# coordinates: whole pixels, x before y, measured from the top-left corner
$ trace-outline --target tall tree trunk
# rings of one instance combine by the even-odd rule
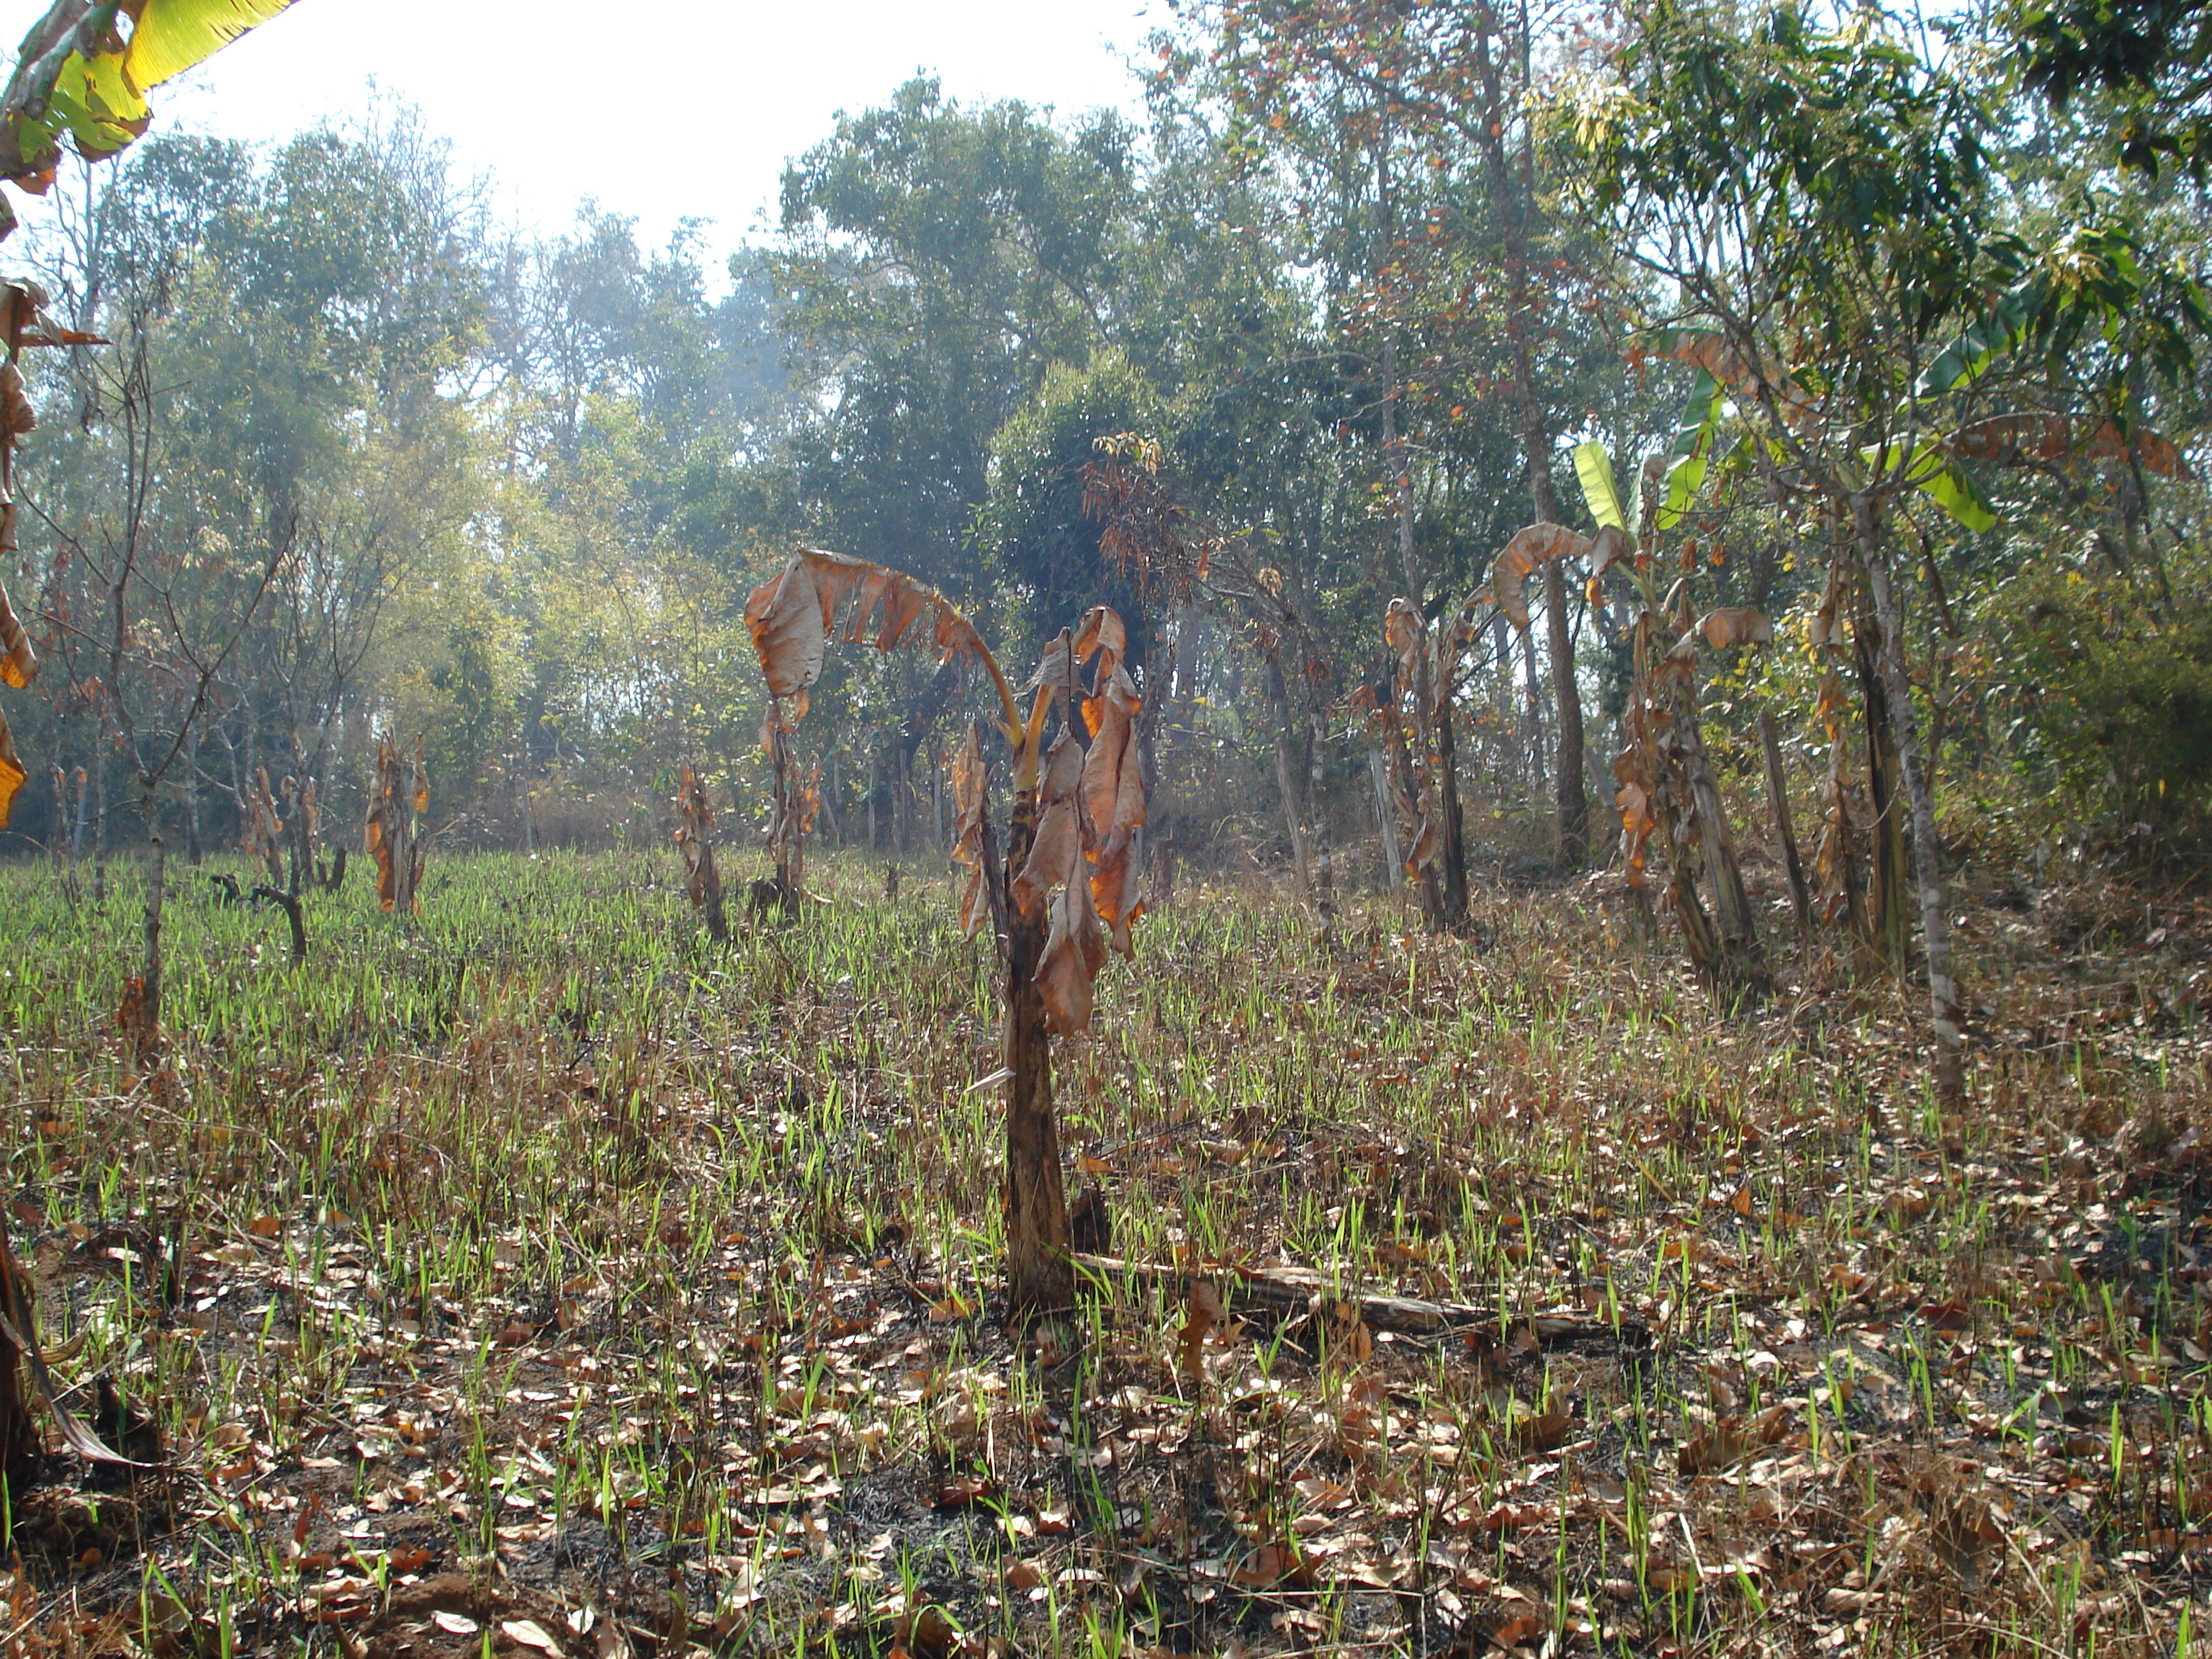
[[[1457,787],[1455,744],[1449,683],[1453,665],[1443,665],[1448,684],[1440,689],[1433,685],[1428,652],[1424,648],[1416,659],[1415,695],[1422,712],[1417,734],[1433,727],[1434,787],[1442,823],[1442,889],[1435,912],[1427,915],[1431,926],[1455,927],[1466,918],[1468,906],[1463,824]],[[1398,550],[1409,603],[1425,615],[1426,590],[1414,549],[1414,509],[1408,454],[1400,430],[1397,404],[1400,392],[1395,331],[1386,325],[1382,343],[1382,372],[1386,383],[1381,411],[1383,445],[1397,520]],[[1388,258],[1395,258],[1395,204],[1389,164],[1389,132],[1387,121],[1376,143],[1377,218]]]
[[[1810,899],[1792,819],[1775,723],[1771,714],[1762,710],[1759,720],[1765,780],[1778,841],[1783,854],[1793,909],[1802,940],[1808,944],[1813,937]]]
[[[1485,107],[1480,130],[1492,200],[1500,228],[1506,291],[1505,327],[1532,504],[1537,522],[1558,522],[1548,420],[1535,386],[1531,324],[1535,302],[1528,272],[1528,234],[1534,203],[1516,185],[1505,151],[1504,125],[1508,112],[1489,38],[1496,27],[1494,15],[1484,5],[1478,22],[1477,56]],[[1589,808],[1584,782],[1584,733],[1568,617],[1566,573],[1557,560],[1544,567],[1543,581],[1547,617],[1547,645],[1556,709],[1557,749],[1553,771],[1557,859],[1561,866],[1574,871],[1588,863]]]
[[[1882,635],[1881,665],[1913,828],[1913,848],[1936,1054],[1936,1083],[1940,1102],[1954,1108],[1964,1101],[1964,1040],[1961,1001],[1954,975],[1931,780],[1923,761],[1904,652],[1901,617],[1895,599],[1883,540],[1881,505],[1864,492],[1854,492],[1850,502],[1855,532]]]
[[[1050,1047],[1043,994],[1035,981],[1048,936],[1046,909],[1009,903],[1005,1064],[1007,1073],[1007,1145],[1005,1195],[1009,1316],[1021,1316],[1068,1307],[1073,1301],[1073,1273],[1069,1251],[1068,1220],[1052,1083]],[[1016,790],[1005,869],[1018,872],[1026,864],[1035,838],[1037,814],[1035,789]]]
[[[1524,684],[1522,729],[1534,781],[1540,788],[1547,779],[1547,741],[1543,722],[1541,676],[1532,633],[1523,631],[1517,634],[1522,658]]]
[[[1557,813],[1558,863],[1568,873],[1580,872],[1589,859],[1589,810],[1585,785],[1585,741],[1568,606],[1566,578],[1560,562],[1553,560],[1544,566],[1548,642],[1557,714],[1557,758],[1554,778]]]

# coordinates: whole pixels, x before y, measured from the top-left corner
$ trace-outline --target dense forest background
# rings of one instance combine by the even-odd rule
[[[777,232],[711,272],[693,231],[647,248],[615,204],[586,204],[562,235],[516,236],[408,112],[384,108],[263,152],[161,130],[114,161],[64,164],[51,226],[14,244],[63,322],[114,343],[32,354],[16,596],[49,668],[10,716],[28,774],[8,843],[95,857],[143,840],[152,813],[173,851],[235,846],[264,772],[289,817],[311,781],[325,836],[350,838],[365,810],[378,734],[423,744],[438,833],[469,846],[665,840],[678,769],[701,767],[724,808],[766,819],[761,686],[741,610],[793,545],[831,547],[915,572],[970,610],[1012,659],[1097,597],[1121,605],[1152,715],[1153,841],[1209,861],[1387,881],[1401,857],[1376,720],[1399,662],[1382,623],[1394,597],[1468,626],[1450,667],[1468,860],[1509,874],[1604,860],[1614,839],[1613,755],[1634,667],[1632,605],[1568,571],[1528,586],[1529,627],[1474,605],[1509,538],[1539,519],[1593,529],[1573,452],[1601,440],[1674,609],[1760,606],[1777,637],[1706,661],[1704,740],[1728,789],[1757,786],[1762,714],[1818,828],[1821,779],[1876,820],[1854,705],[1881,701],[1878,672],[1836,625],[1837,456],[1880,458],[1907,666],[1945,836],[2017,860],[2100,848],[2157,859],[2201,850],[2212,805],[2212,559],[2196,469],[2207,413],[2194,357],[2205,222],[2188,86],[2043,52],[2060,25],[1966,10],[1937,22],[1663,7],[1635,22],[1474,8],[1193,5],[1151,68],[1147,121],[958,104],[917,77],[790,161]],[[803,733],[830,842],[912,854],[947,844],[945,684],[925,656],[836,655]],[[1098,510],[1099,441],[1120,437],[1205,580],[1151,580]],[[1718,382],[1658,329],[1734,316],[1772,352],[1764,380]],[[1936,419],[1926,374],[1960,341],[1983,349]],[[1893,462],[1940,437],[1946,472],[1932,486]],[[1825,450],[1790,416],[1800,392],[1822,403]]]

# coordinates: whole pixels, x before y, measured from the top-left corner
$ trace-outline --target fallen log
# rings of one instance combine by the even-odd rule
[[[1340,1289],[1320,1271],[1279,1264],[1260,1268],[1233,1266],[1209,1269],[1077,1253],[1072,1258],[1079,1271],[1103,1282],[1126,1279],[1167,1285],[1179,1297],[1193,1277],[1210,1278],[1227,1292],[1233,1310],[1239,1305],[1300,1314],[1329,1304],[1355,1306],[1369,1328],[1421,1335],[1457,1331],[1476,1340],[1502,1340],[1506,1332],[1531,1331],[1540,1344],[1603,1340],[1641,1346],[1648,1343],[1649,1331],[1641,1320],[1625,1316],[1619,1321],[1559,1310],[1513,1317],[1502,1330],[1497,1310],[1482,1306]]]

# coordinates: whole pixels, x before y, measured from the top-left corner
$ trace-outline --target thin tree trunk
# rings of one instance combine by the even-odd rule
[[[1007,1070],[1007,1146],[1005,1200],[1009,1316],[1018,1317],[1068,1307],[1073,1301],[1073,1272],[1069,1253],[1067,1212],[1052,1083],[1050,1047],[1043,994],[1035,978],[1047,939],[1047,919],[1042,904],[1030,913],[1013,904],[1009,914],[1005,1064]],[[1027,861],[1036,833],[1037,811],[1034,789],[1016,792],[1005,868],[1018,872]]]
[[[1308,750],[1309,764],[1305,803],[1309,827],[1308,843],[1313,863],[1316,909],[1324,925],[1335,919],[1335,902],[1334,866],[1322,805],[1323,796],[1325,749],[1323,725],[1319,714],[1309,716]]]
[[[878,796],[880,785],[880,753],[871,751],[869,761],[866,800],[866,814],[868,846],[872,856],[878,850]]]
[[[158,1041],[162,998],[162,961],[161,936],[165,895],[165,848],[159,834],[151,836],[143,917],[142,973],[140,976],[142,1060],[150,1054],[150,1045]]]
[[[1762,710],[1759,719],[1766,783],[1771,812],[1789,883],[1793,909],[1802,939],[1809,943],[1813,934],[1810,899],[1790,812],[1785,778],[1775,724],[1771,714]]]
[[[1302,896],[1310,896],[1313,890],[1298,797],[1286,738],[1279,721],[1274,736],[1274,766],[1282,809],[1289,836],[1294,874],[1297,890]]]
[[[1528,220],[1534,206],[1525,191],[1516,189],[1504,149],[1505,100],[1489,41],[1496,21],[1486,5],[1478,22],[1477,54],[1485,108],[1480,134],[1501,237],[1506,292],[1505,329],[1534,513],[1538,522],[1559,521],[1551,464],[1551,441],[1545,409],[1536,392],[1530,328],[1534,301],[1528,274]],[[1553,773],[1557,860],[1565,869],[1579,870],[1589,858],[1589,808],[1584,783],[1584,733],[1567,611],[1566,573],[1557,560],[1543,568],[1548,649],[1557,719],[1557,758]]]
[[[1717,784],[1703,745],[1693,684],[1685,680],[1675,691],[1675,727],[1681,748],[1683,769],[1692,793],[1699,835],[1714,889],[1716,917],[1724,970],[1730,978],[1753,984],[1760,975],[1760,946],[1740,864]]]
[[[1543,720],[1541,676],[1532,631],[1516,631],[1522,659],[1524,686],[1522,727],[1534,780],[1539,790],[1547,784],[1547,737]]]
[[[1380,748],[1370,744],[1368,755],[1379,830],[1385,859],[1383,890],[1395,890],[1404,884],[1402,855],[1396,831],[1395,814],[1390,798],[1385,759]]]
[[[1856,665],[1865,709],[1868,785],[1870,814],[1869,948],[1887,972],[1903,978],[1907,971],[1906,862],[1898,790],[1900,770],[1890,696],[1881,661],[1886,654],[1885,629],[1871,599],[1872,580],[1862,560],[1862,598],[1855,607],[1852,632]]]
[[[189,865],[197,867],[202,862],[202,852],[198,791],[199,730],[196,720],[188,733],[183,756],[184,764],[183,788],[185,811],[185,851]]]
[[[1570,623],[1565,575],[1560,562],[1553,559],[1544,566],[1548,643],[1556,703],[1558,759],[1554,775],[1559,863],[1568,872],[1580,872],[1589,859],[1589,809],[1585,787],[1585,739]],[[1554,521],[1549,513],[1541,514],[1546,521]],[[1550,491],[1546,464],[1547,495]]]
[[[1853,523],[1882,635],[1881,665],[1913,828],[1913,847],[1936,1054],[1936,1079],[1938,1099],[1948,1108],[1964,1101],[1964,1040],[1961,1001],[1954,974],[1931,781],[1923,762],[1903,647],[1901,619],[1893,592],[1882,538],[1880,505],[1862,491],[1850,496]]]

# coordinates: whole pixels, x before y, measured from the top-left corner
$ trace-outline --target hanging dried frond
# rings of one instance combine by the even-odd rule
[[[955,757],[951,774],[957,813],[957,839],[951,860],[966,872],[962,887],[959,919],[963,937],[971,937],[994,908],[991,882],[987,765],[982,754],[980,723],[970,722],[967,738]]]
[[[1676,332],[1666,347],[1667,356],[1709,372],[1713,377],[1741,395],[1756,397],[1762,387],[1771,398],[1783,422],[1793,431],[1803,433],[1820,424],[1820,410],[1812,398],[1785,372],[1767,375],[1756,360],[1747,356],[1733,343],[1717,332],[1683,331]]]
[[[2085,431],[2064,416],[2032,412],[1992,416],[1972,422],[1952,436],[1943,447],[1954,457],[2008,466],[2065,463],[2075,460],[2133,462],[2154,475],[2167,477],[2187,477],[2188,468],[2177,446],[2157,432],[2138,426],[2124,434],[2117,424],[2108,419]]]
[[[1510,540],[1493,564],[1490,586],[1492,600],[1517,629],[1525,630],[1530,624],[1524,588],[1528,576],[1553,561],[1582,557],[1592,550],[1592,540],[1567,527],[1547,522],[1525,526]]]
[[[1130,927],[1144,908],[1138,894],[1141,873],[1136,860],[1136,834],[1146,820],[1147,806],[1136,735],[1141,699],[1122,662],[1127,633],[1118,614],[1102,605],[1087,615],[1074,643],[1079,658],[1093,665],[1093,689],[1082,708],[1091,740],[1082,769],[1084,815],[1090,833],[1085,852],[1095,869],[1090,882],[1095,908],[1109,930],[1113,947],[1126,957],[1133,954]]]
[[[1588,556],[1590,570],[1586,588],[1587,601],[1595,607],[1601,603],[1603,578],[1616,563],[1632,562],[1637,556],[1633,540],[1624,530],[1612,525],[1601,527],[1591,539]]]
[[[1031,854],[1015,884],[1024,904],[1044,903],[1050,927],[1035,976],[1043,997],[1048,1029],[1056,1035],[1070,1035],[1089,1029],[1096,976],[1107,958],[1108,948],[1092,895],[1086,844],[1091,838],[1081,789],[1083,751],[1065,732],[1054,744],[1039,787],[1039,823]]]
[[[875,648],[887,652],[902,644],[917,622],[928,616],[940,662],[966,655],[998,678],[996,666],[973,623],[937,590],[897,571],[848,556],[817,550],[799,550],[781,573],[757,586],[748,598],[744,616],[772,696],[793,699],[793,720],[804,717],[808,690],[820,678],[827,643],[840,612],[850,605],[842,637],[849,643],[866,640],[872,623]]]
[[[1117,613],[1100,606],[1048,645],[1023,690],[1036,692],[1033,729],[1054,698],[1072,695],[1091,739],[1087,750],[1065,728],[1044,758],[1036,795],[1036,825],[1028,856],[1010,885],[1009,902],[1026,918],[1048,914],[1052,932],[1036,976],[1045,995],[1052,1030],[1063,1034],[1088,1028],[1093,979],[1109,948],[1133,954],[1132,925],[1143,912],[1135,839],[1148,811],[1134,732],[1142,702],[1123,664],[1127,629]]]

